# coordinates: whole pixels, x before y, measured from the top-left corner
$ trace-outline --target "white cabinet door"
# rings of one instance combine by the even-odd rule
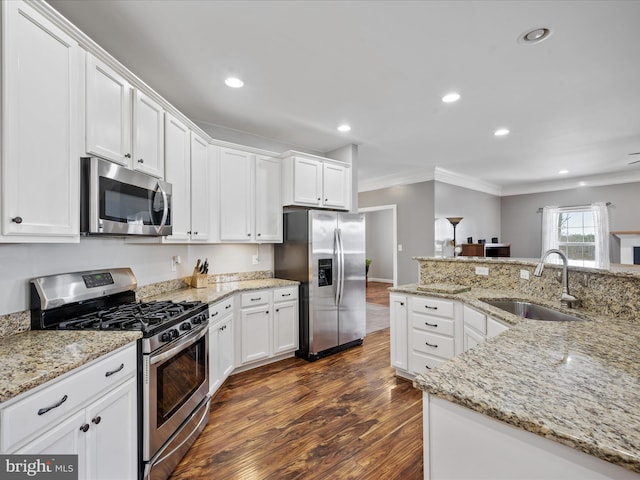
[[[390,347],[391,353],[391,366],[403,370],[408,370],[408,326],[407,301],[406,297],[392,294],[390,297],[390,333],[391,343]]]
[[[211,395],[218,390],[222,383],[220,363],[220,357],[218,347],[220,343],[219,339],[220,335],[220,324],[218,323],[209,326],[209,386]]]
[[[167,237],[167,242],[178,241],[182,242],[190,240],[191,222],[191,190],[190,131],[188,127],[171,115],[167,113],[165,117],[165,179],[172,184],[172,217],[173,231],[172,235]]]
[[[164,178],[164,111],[162,106],[140,91],[136,89],[134,98],[133,109],[133,168],[159,178]]]
[[[190,233],[192,241],[205,242],[209,240],[210,220],[210,196],[211,186],[209,178],[208,143],[204,139],[192,132],[191,133],[191,225]]]
[[[316,160],[303,158],[295,156],[293,164],[293,175],[294,203],[299,205],[318,206],[322,206],[322,162]]]
[[[218,338],[218,343],[219,369],[221,380],[223,381],[232,373],[234,366],[234,354],[233,347],[234,343],[233,336],[233,312],[231,311],[220,321],[220,330]]]
[[[241,312],[241,353],[240,357],[243,364],[267,358],[271,355],[271,329],[270,325],[271,321],[271,315],[268,304],[249,308],[243,308]]]
[[[509,329],[509,326],[499,321],[494,319],[491,317],[487,317],[487,338],[492,338]]]
[[[281,160],[270,157],[256,156],[255,163],[255,241],[260,242],[282,242],[283,235],[282,228],[281,183]]]
[[[322,202],[325,207],[339,208],[343,209],[348,207],[349,201],[348,193],[349,175],[349,168],[345,166],[326,162],[323,165],[323,197]]]
[[[87,449],[86,463],[88,476],[82,478],[103,479],[134,479],[137,475],[137,421],[136,384],[135,377],[130,379],[88,407],[86,411],[85,424],[90,426],[86,433],[88,442]]]
[[[298,301],[290,301],[288,302],[282,302],[274,303],[273,328],[273,355],[298,349],[299,338],[298,333]]]
[[[219,235],[221,241],[236,242],[249,242],[252,238],[252,210],[253,200],[251,180],[251,169],[252,155],[246,152],[227,148],[220,148],[218,161],[219,173],[220,230]]]
[[[464,352],[484,342],[486,338],[481,334],[472,329],[465,325],[464,328]]]
[[[132,87],[123,77],[88,52],[86,58],[86,116],[85,120],[86,132],[86,152],[90,155],[95,155],[131,168],[132,164],[131,151],[131,95]]]
[[[78,44],[52,23],[23,2],[11,1],[2,3],[3,55],[2,141],[2,235],[13,236],[3,240],[28,242],[47,241],[77,241],[79,237],[79,132],[78,98],[80,51]]]

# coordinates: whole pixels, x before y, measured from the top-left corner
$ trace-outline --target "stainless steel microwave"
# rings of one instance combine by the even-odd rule
[[[81,158],[81,210],[80,226],[82,235],[133,235],[162,236],[172,234],[172,218],[171,211],[172,185],[145,173],[137,172],[96,157]]]

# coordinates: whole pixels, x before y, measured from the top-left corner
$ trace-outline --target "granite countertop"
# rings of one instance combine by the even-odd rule
[[[142,332],[69,331],[47,330],[24,332],[16,335],[0,338],[0,403],[41,385],[63,374],[135,341],[142,336]]]
[[[18,334],[0,338],[0,404],[18,395],[43,384],[71,370],[87,363],[142,337],[142,332],[66,331],[54,330],[34,331],[30,330]],[[143,301],[161,300],[184,301],[202,301],[206,303],[214,303],[238,292],[299,285],[296,281],[269,278],[210,284],[207,288],[198,289],[194,288],[182,289],[144,298]]]
[[[511,325],[509,330],[437,367],[433,371],[415,378],[414,385],[424,391],[505,422],[640,473],[640,358],[637,347],[640,343],[640,332],[627,321],[591,315],[578,309],[570,312],[586,319],[585,321],[557,322],[524,319],[490,306],[478,299],[485,298],[514,298],[532,301],[559,309],[559,305],[501,291],[473,288],[468,292],[457,294],[423,291],[416,284],[390,289],[394,291],[459,300]]]
[[[210,286],[203,288],[189,288],[177,290],[149,297],[142,299],[145,301],[162,300],[181,301],[200,301],[211,304],[224,299],[238,292],[300,285],[298,281],[271,278],[265,279],[246,280],[238,281],[208,284]]]

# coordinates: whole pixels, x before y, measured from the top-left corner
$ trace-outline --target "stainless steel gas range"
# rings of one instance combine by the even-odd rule
[[[31,329],[96,330],[110,331],[127,330],[141,331],[143,335],[138,344],[139,360],[138,378],[139,408],[139,440],[140,460],[139,477],[145,480],[165,480],[207,424],[209,416],[208,305],[201,302],[173,302],[167,301],[135,302],[136,279],[130,268],[117,268],[108,270],[77,272],[36,278],[31,281]]]

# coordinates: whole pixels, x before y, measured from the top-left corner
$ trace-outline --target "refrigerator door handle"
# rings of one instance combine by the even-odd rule
[[[344,287],[344,246],[342,241],[341,230],[336,228],[337,253],[338,259],[337,258],[338,266],[338,276],[336,294],[336,305],[340,305],[343,293]]]

